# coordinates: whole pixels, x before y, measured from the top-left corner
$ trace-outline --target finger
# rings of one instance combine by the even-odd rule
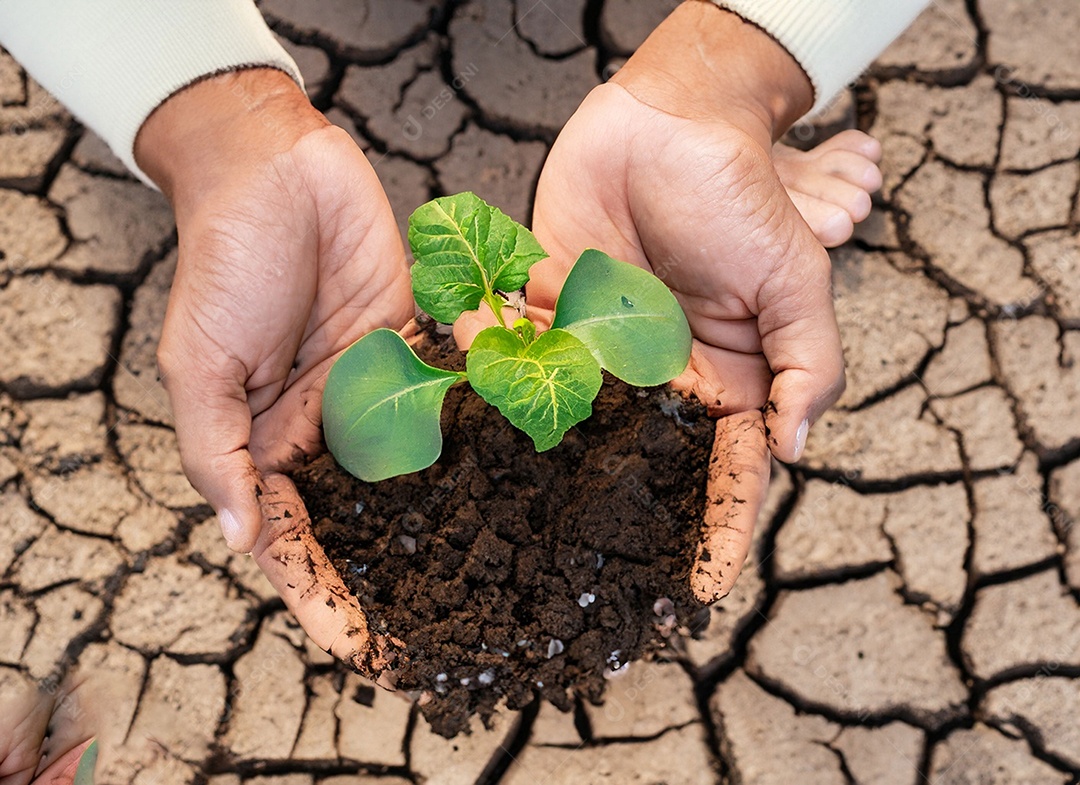
[[[356,597],[351,594],[314,536],[309,515],[291,480],[280,474],[267,474],[261,486],[259,504],[264,520],[261,532],[252,552],[256,562],[310,637],[319,646],[363,674],[375,679],[388,675],[391,665],[400,660],[403,649],[401,643],[385,636],[372,635]],[[391,686],[384,678],[380,684]]]
[[[87,740],[56,758],[48,764],[44,771],[34,779],[33,785],[73,785],[84,754],[93,741]],[[92,762],[86,764],[92,766]]]
[[[13,668],[0,667],[0,785],[29,785],[38,769],[43,745],[48,734],[48,725],[53,703],[51,697],[41,692],[29,678]]]
[[[312,456],[317,455],[323,450],[322,421],[322,396],[327,376],[337,354],[314,366],[279,393],[271,406],[257,415],[252,421],[249,451],[256,467],[263,471],[281,471],[294,469],[302,465]]]
[[[730,592],[748,554],[755,523],[766,493],[770,471],[770,454],[766,443],[764,423],[760,412],[752,411],[720,418],[717,423],[714,445],[710,461],[702,537],[691,574],[691,589],[701,602],[711,604]]]
[[[687,317],[694,336],[707,345],[722,347],[731,351],[746,354],[761,354],[761,339],[756,317],[744,318],[735,318],[727,316],[722,307],[718,308],[708,297],[693,297],[679,293],[677,297]],[[710,313],[720,311],[715,317]]]
[[[795,190],[806,195],[840,207],[855,221],[861,221],[868,215],[872,207],[871,197],[866,190],[839,177],[822,171],[810,171],[800,178]]]
[[[463,312],[453,326],[453,333],[456,344],[462,352],[466,352],[475,338],[483,329],[499,324],[488,304],[482,302],[479,309],[475,311]],[[505,325],[511,325],[520,315],[516,309],[509,307],[502,307],[502,315]],[[530,319],[534,317],[534,309],[529,310]]]
[[[693,393],[697,399],[708,406],[712,416],[760,409],[768,398],[771,373],[763,354],[747,354],[717,347],[695,340],[687,370],[670,383],[676,390]]]
[[[70,785],[83,753],[93,739],[100,739],[100,748],[113,749],[123,740],[116,737],[123,731],[115,727],[115,696],[128,693],[133,686],[130,680],[135,679],[134,688],[138,688],[137,677],[107,669],[97,669],[81,666],[76,672],[65,678],[53,696],[52,714],[49,725],[49,738],[40,767],[43,772],[35,781],[35,785],[46,785],[53,782]],[[86,764],[91,767],[96,763],[97,747],[88,755],[95,760]]]
[[[832,150],[821,156],[820,163],[821,170],[826,174],[831,175],[857,187],[872,193],[880,189],[882,184],[882,175],[880,169],[874,161],[862,155],[846,150]]]
[[[850,214],[838,205],[797,191],[790,191],[789,195],[796,208],[819,242],[827,248],[837,247],[850,239],[854,231],[854,223]]]
[[[247,373],[240,367],[204,366],[199,361],[204,354],[191,351],[179,353],[171,348],[167,338],[163,337],[158,356],[159,370],[173,410],[182,465],[193,486],[216,509],[224,538],[231,549],[245,554],[250,551],[258,535],[261,519],[255,493],[258,474],[248,449],[252,420],[244,386]]]
[[[882,154],[882,146],[878,140],[864,132],[853,129],[848,129],[830,138],[817,147],[813,152],[824,154],[834,151],[844,151],[854,153],[875,163],[881,162]]]
[[[819,244],[804,239],[791,250],[786,268],[777,272],[760,294],[759,323],[761,327],[763,351],[774,374],[765,414],[769,445],[777,459],[790,463],[798,460],[804,447],[809,427],[839,398],[844,388],[844,365],[842,348],[832,300],[829,256]]]

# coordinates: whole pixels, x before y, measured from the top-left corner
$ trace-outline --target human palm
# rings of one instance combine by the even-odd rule
[[[711,602],[729,591],[748,551],[751,533],[769,473],[769,450],[784,461],[798,458],[809,425],[843,390],[843,361],[831,299],[829,256],[791,202],[770,160],[770,136],[724,120],[686,119],[648,105],[619,84],[596,87],[564,129],[550,155],[538,184],[533,231],[552,257],[536,266],[527,294],[531,309],[549,314],[572,264],[583,249],[593,247],[651,270],[668,284],[682,305],[695,337],[690,369],[678,381],[724,417],[718,427],[710,487],[703,538],[691,582],[700,599]]]
[[[362,153],[342,130],[325,127],[305,133],[290,147],[240,177],[232,176],[191,205],[178,201],[179,259],[159,350],[161,372],[173,406],[184,467],[196,488],[220,511],[225,508],[240,518],[243,529],[229,544],[240,551],[251,551],[262,520],[254,490],[260,474],[291,469],[321,448],[321,393],[332,361],[361,335],[380,326],[400,327],[412,313],[406,266],[397,226],[376,175]]]
[[[677,117],[646,105],[618,85],[610,84],[595,89],[566,127],[547,162],[538,187],[533,229],[552,257],[537,266],[528,294],[530,306],[551,309],[567,272],[581,250],[591,246],[651,270],[669,285],[685,310],[696,340],[692,373],[684,380],[720,413],[733,413],[762,407],[769,401],[786,409],[770,413],[774,450],[782,459],[794,458],[795,432],[805,418],[814,418],[841,392],[842,365],[831,300],[828,255],[789,199],[759,138],[721,119],[708,124]]]

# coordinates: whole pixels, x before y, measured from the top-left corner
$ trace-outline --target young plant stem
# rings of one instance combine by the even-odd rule
[[[509,302],[504,298],[493,291],[489,289],[484,295],[483,300],[487,304],[494,314],[500,325],[506,329],[506,324],[502,314],[503,307],[509,306]]]

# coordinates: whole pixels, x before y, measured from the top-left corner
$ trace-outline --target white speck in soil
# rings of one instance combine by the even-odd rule
[[[346,563],[350,571],[354,576],[361,577],[366,574],[368,568],[368,564],[356,565],[350,560],[346,560]]]
[[[489,686],[495,681],[495,673],[494,669],[490,669],[483,672],[477,677],[480,684],[484,686]]]
[[[357,501],[354,510],[357,515],[361,514],[365,508],[366,504],[362,501]]]
[[[661,412],[665,415],[674,419],[677,424],[683,427],[689,427],[689,424],[681,418],[682,400],[678,395],[664,396],[660,403]]]
[[[552,638],[548,644],[547,653],[547,659],[550,659],[564,651],[564,645],[562,641],[556,638]]]
[[[625,665],[620,662],[621,653],[621,649],[612,652],[606,660],[608,667],[604,673],[604,679],[610,679],[622,673]]]
[[[436,682],[441,683],[445,683],[449,676],[445,673],[439,673],[435,678]]]
[[[543,681],[537,681],[536,684],[537,688],[543,688],[544,684]]]
[[[467,686],[471,683],[471,679],[469,677],[465,677],[460,679],[460,682],[461,686]]]
[[[584,608],[593,603],[596,598],[594,594],[590,593],[582,593],[578,599],[578,603],[580,607]]]
[[[523,648],[529,645],[530,641],[526,639],[521,639],[516,642],[517,647]]]
[[[603,678],[606,680],[611,680],[623,677],[623,676],[630,671],[626,664],[616,664],[605,669],[603,673]]]
[[[417,545],[416,538],[408,535],[399,535],[398,540],[408,554],[411,555],[416,553]]]
[[[654,615],[662,619],[674,613],[675,609],[674,603],[667,597],[658,598],[654,603],[653,610]]]
[[[605,561],[604,556],[600,553],[596,553],[596,565],[597,569],[601,569],[604,565]]]

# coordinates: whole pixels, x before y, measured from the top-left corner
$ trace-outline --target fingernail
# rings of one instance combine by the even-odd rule
[[[94,781],[94,771],[98,755],[98,743],[95,738],[88,746],[80,757],[73,782],[73,785],[93,785]]]
[[[219,522],[222,534],[227,544],[231,549],[236,550],[235,544],[240,540],[243,534],[242,525],[238,516],[229,509],[221,509],[218,513]]]
[[[808,434],[809,426],[809,419],[804,419],[797,430],[795,438],[794,459],[797,462],[801,456],[805,446]]]

